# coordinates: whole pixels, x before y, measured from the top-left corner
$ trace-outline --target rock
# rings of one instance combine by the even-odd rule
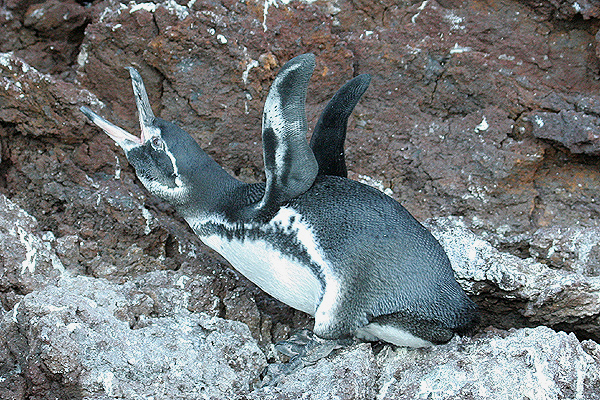
[[[65,268],[58,256],[51,250],[51,243],[54,237],[51,232],[39,233],[37,220],[4,196],[0,194],[0,254],[0,302],[3,311],[11,310],[21,299],[23,295],[42,288],[48,284],[55,282],[65,273]]]
[[[547,220],[535,221],[549,204],[560,204],[559,195],[539,184],[547,174],[562,188],[569,187],[569,168],[576,165],[592,186],[600,186],[600,172],[580,160],[560,158],[551,146],[536,138],[525,116],[543,113],[552,98],[555,113],[571,111],[593,117],[594,113],[578,109],[576,97],[593,98],[599,85],[589,71],[595,71],[591,21],[570,30],[568,34],[525,5],[505,0],[479,11],[446,1],[391,6],[361,2],[336,5],[326,1],[299,5],[195,2],[184,5],[169,1],[125,5],[111,0],[88,8],[91,23],[86,23],[76,67],[83,86],[98,95],[107,106],[104,114],[128,129],[138,129],[125,66],[136,65],[146,80],[151,100],[164,118],[175,120],[194,135],[211,154],[228,169],[249,180],[263,179],[259,128],[261,105],[278,65],[299,52],[316,51],[319,60],[308,98],[309,119],[313,124],[325,102],[345,80],[360,72],[371,72],[374,80],[351,121],[347,151],[350,168],[356,174],[383,183],[421,219],[433,216],[441,209],[450,214],[476,217],[489,228],[506,224],[515,236],[534,228]],[[597,6],[594,2],[544,1],[527,3],[545,15],[568,19],[577,15],[592,17]],[[549,223],[566,223],[560,219],[590,221],[579,207],[568,207],[551,216]],[[11,23],[27,18],[16,10],[23,2],[11,2],[4,16],[12,15]],[[593,197],[583,186],[574,190],[589,204]],[[37,6],[51,13],[56,3],[49,0]],[[316,29],[304,30],[306,23]],[[68,2],[65,7],[80,7]]]
[[[244,324],[179,309],[167,317],[154,317],[136,313],[139,296],[128,297],[127,288],[98,279],[83,277],[68,277],[53,285],[25,296],[18,306],[5,315],[0,326],[3,332],[0,348],[10,348],[10,357],[4,360],[2,370],[7,371],[6,364],[13,363],[9,379],[20,370],[29,383],[29,391],[43,398],[63,397],[67,393],[80,398],[119,398],[151,397],[157,399],[195,399],[202,397],[226,399],[234,393],[239,396],[248,393],[266,364],[264,357]],[[146,303],[153,303],[148,297]]]
[[[155,208],[141,189],[133,183],[133,171],[123,171],[128,164],[122,154],[115,155],[116,148],[105,135],[92,135],[92,130],[84,121],[78,106],[85,104],[98,108],[105,107],[94,95],[78,86],[39,72],[11,53],[0,54],[0,67],[5,85],[0,94],[4,106],[0,112],[0,119],[11,125],[8,134],[21,133],[10,140],[11,147],[3,151],[7,156],[5,180],[10,188],[11,198],[27,210],[35,212],[38,219],[42,221],[42,229],[51,230],[57,239],[58,253],[71,268],[82,270],[97,276],[121,277],[136,272],[144,273],[150,270],[170,268],[200,256],[199,241],[182,222],[160,224],[163,217],[150,210]],[[156,259],[167,252],[174,256],[163,262]],[[52,137],[61,139],[59,145],[52,144]],[[126,236],[134,239],[134,243],[123,241]],[[163,226],[172,226],[172,230],[165,230]],[[31,193],[41,193],[38,198]],[[71,248],[64,248],[67,241]]]
[[[23,326],[32,326],[30,344],[13,340],[14,349],[32,349],[30,361],[14,358],[9,348],[0,345],[0,398],[82,397],[82,387],[102,399],[104,384],[124,375],[125,363],[110,377],[98,366],[77,361],[82,349],[54,346],[77,332],[61,331],[58,316],[72,317],[67,311],[39,309],[41,320],[59,323],[57,328],[38,324],[36,313],[20,314],[18,303],[27,295],[65,291],[56,259],[79,285],[106,292],[128,306],[107,309],[103,323],[124,337],[142,341],[137,332],[159,332],[193,341],[193,335],[172,330],[219,316],[244,321],[270,361],[275,361],[271,345],[296,328],[310,328],[313,319],[270,298],[229,268],[224,260],[204,247],[171,207],[146,194],[121,151],[104,134],[88,124],[77,108],[84,104],[135,134],[139,129],[126,66],[134,65],[143,75],[155,114],[185,127],[218,162],[241,179],[254,182],[264,179],[260,130],[262,105],[278,68],[292,56],[309,51],[317,54],[317,65],[307,96],[308,125],[313,126],[326,102],[345,81],[360,73],[372,73],[372,83],[349,122],[346,154],[351,177],[374,186],[403,203],[420,221],[434,217],[430,225],[449,251],[461,282],[482,308],[485,326],[523,328],[543,324],[599,340],[597,232],[600,226],[598,150],[595,136],[600,110],[598,2],[582,0],[499,0],[492,3],[450,0],[405,2],[379,1],[218,2],[161,0],[154,2],[10,0],[0,4],[0,190],[2,197],[0,263],[0,297],[6,322],[15,314]],[[292,397],[304,389],[317,399],[317,388],[330,395],[349,396],[382,397],[399,382],[370,383],[368,378],[382,375],[383,361],[364,345],[342,351],[274,388],[251,392],[244,386],[240,396]],[[490,331],[472,343],[482,348],[490,362],[504,362],[505,355],[488,350],[489,344],[520,333],[521,329],[508,333]],[[341,364],[365,386],[337,382],[328,374]],[[582,347],[599,361],[596,342],[582,342]],[[37,255],[35,273],[22,265],[34,251]],[[80,373],[83,367],[100,372],[84,379]],[[91,310],[83,292],[74,297]],[[570,352],[574,365],[583,360],[578,352]],[[26,334],[2,330],[0,338]],[[544,345],[535,340],[531,352],[542,350]],[[498,377],[511,382],[509,372],[502,370]],[[156,383],[165,381],[150,367]],[[458,357],[451,344],[448,357]],[[143,343],[163,343],[156,337]],[[482,379],[492,389],[498,383]]]
[[[308,398],[316,400],[337,399],[343,400],[358,399],[375,399],[377,378],[379,372],[370,344],[362,343],[343,349],[333,356],[321,360],[312,366],[305,367],[298,371],[283,377],[275,386],[269,386],[253,391],[248,398],[253,399],[291,399]]]
[[[81,67],[82,81],[87,88],[106,100],[108,108],[115,111],[115,122],[128,129],[137,129],[134,104],[130,90],[114,91],[115,87],[130,86],[129,77],[124,67],[134,65],[143,76],[152,104],[161,109],[163,118],[175,121],[199,140],[208,153],[237,173],[244,167],[254,180],[262,177],[262,150],[258,141],[263,102],[278,68],[293,55],[314,48],[323,48],[315,74],[328,75],[335,81],[328,84],[329,92],[310,88],[309,105],[327,100],[352,74],[351,52],[342,46],[333,46],[329,41],[331,34],[331,20],[310,4],[303,4],[301,12],[287,13],[288,6],[272,7],[265,3],[268,15],[264,14],[263,6],[233,2],[224,5],[208,2],[180,5],[171,1],[159,1],[145,6],[110,2],[102,11],[102,17],[88,25],[82,47]],[[313,23],[318,29],[306,31],[301,28],[301,23]],[[272,47],[286,50],[277,56],[266,49]],[[302,35],[302,45],[295,40]],[[220,82],[216,86],[205,82]]]
[[[355,344],[283,378],[276,385],[252,390],[267,362],[244,324],[186,311],[183,303],[174,302],[167,316],[152,316],[153,303],[165,301],[139,292],[134,285],[116,285],[100,279],[83,277],[64,277],[58,283],[27,295],[12,312],[6,313],[1,323],[0,352],[4,355],[0,370],[3,374],[0,391],[6,398],[19,398],[20,376],[29,381],[29,391],[44,399],[66,395],[87,398],[107,398],[141,396],[152,396],[157,399],[197,398],[204,395],[213,398],[288,399],[304,398],[321,399],[423,398],[430,396],[441,399],[496,399],[512,398],[511,393],[525,394],[532,398],[598,399],[600,352],[598,345],[590,340],[580,344],[573,334],[569,335],[543,327],[503,331],[491,329],[475,338],[455,338],[449,344],[425,349],[392,348],[388,345],[374,357],[370,343]]]
[[[555,332],[545,326],[532,329],[528,328],[503,332],[491,330],[477,338],[456,338],[447,345],[415,350],[400,348],[393,352],[382,352],[378,358],[381,368],[381,374],[377,382],[379,389],[377,399],[463,399],[484,400],[528,398],[533,399],[583,399],[592,400],[600,398],[600,376],[598,360],[586,352],[586,348],[580,344],[573,334],[568,335],[562,332]]]
[[[581,153],[593,155],[600,155],[600,133],[598,133],[598,127],[600,124],[600,118],[580,112],[562,110],[558,113],[538,112],[529,114],[527,118],[532,121],[533,131],[533,135],[538,138],[551,140],[560,143],[576,154]]]
[[[89,9],[74,1],[63,1],[51,0],[39,2],[28,0],[12,0],[4,3],[0,9],[0,22],[4,28],[0,33],[0,52],[6,52],[13,51],[17,57],[22,58],[36,69],[45,73],[60,74],[61,78],[73,81],[75,76],[73,72],[68,66],[75,62],[86,25],[89,21]]]
[[[534,258],[542,262],[545,262],[555,269],[562,269],[571,271],[583,276],[587,276],[596,277],[600,276],[600,244],[598,240],[600,233],[598,229],[573,226],[566,228],[554,226],[553,227],[541,228],[534,232],[531,239],[529,251]]]
[[[56,37],[64,36],[83,26],[86,21],[86,13],[83,6],[75,2],[50,0],[43,3],[31,5],[25,13],[25,17],[23,22],[25,27],[31,28],[43,34]]]
[[[261,316],[257,306],[253,297],[248,295],[245,290],[235,290],[226,294],[223,300],[225,308],[225,318],[243,321],[251,328],[252,332],[261,332]],[[256,337],[257,341],[261,339],[260,337]]]
[[[600,276],[584,274],[581,270],[557,269],[530,258],[523,259],[513,255],[499,251],[469,230],[460,218],[439,218],[428,222],[428,227],[444,247],[450,259],[458,279],[465,290],[481,299],[480,306],[483,315],[484,325],[489,324],[505,327],[535,323],[566,328],[573,331],[585,331],[596,337],[600,337]],[[572,236],[581,239],[588,237],[587,245],[578,247],[582,249],[592,247],[595,230]],[[561,248],[557,242],[556,247]]]
[[[87,90],[81,89],[73,84],[40,72],[12,53],[0,53],[0,72],[2,77],[0,95],[3,106],[0,110],[0,119],[6,123],[15,124],[21,133],[36,136],[56,136],[67,142],[79,141],[83,139],[89,139],[92,130],[86,128],[80,117],[79,106],[86,104],[92,104],[97,107],[104,106],[97,98]]]

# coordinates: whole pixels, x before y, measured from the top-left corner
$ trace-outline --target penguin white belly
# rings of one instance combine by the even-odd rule
[[[369,341],[375,341],[380,340],[400,346],[417,348],[424,347],[428,347],[434,345],[428,341],[415,336],[407,331],[390,326],[377,323],[370,323],[367,325],[360,328],[355,332],[355,336],[361,339]]]
[[[285,255],[263,240],[249,240],[228,239],[217,235],[200,237],[203,242],[223,256],[234,268],[270,295],[290,306],[314,316],[318,300],[321,294],[321,284],[308,267]]]

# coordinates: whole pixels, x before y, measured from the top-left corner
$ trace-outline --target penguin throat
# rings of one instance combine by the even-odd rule
[[[185,204],[189,197],[190,189],[185,185],[183,183],[177,175],[175,179],[176,187],[172,187],[152,179],[148,179],[140,175],[139,178],[148,191],[175,206]]]

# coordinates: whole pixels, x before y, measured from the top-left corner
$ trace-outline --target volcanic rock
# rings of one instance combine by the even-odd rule
[[[163,0],[155,2],[10,0],[0,3],[0,252],[2,320],[0,336],[0,398],[108,398],[134,391],[156,396],[297,398],[300,392],[311,398],[419,398],[491,398],[513,382],[513,393],[549,398],[596,398],[600,332],[599,284],[600,174],[597,136],[600,114],[600,43],[598,2],[589,0],[409,1],[195,1]],[[155,114],[183,126],[226,169],[245,182],[264,180],[260,131],[263,102],[277,71],[290,57],[307,52],[316,53],[317,64],[307,96],[308,125],[313,126],[327,101],[343,83],[360,73],[371,73],[371,85],[349,121],[346,155],[350,177],[378,188],[398,200],[421,221],[425,221],[448,251],[461,284],[480,306],[484,333],[428,350],[387,350],[363,344],[341,350],[269,388],[253,389],[266,362],[279,362],[272,345],[297,328],[311,328],[313,319],[270,298],[230,268],[224,260],[202,244],[171,207],[146,193],[120,149],[80,115],[79,108],[83,104],[136,135],[139,129],[126,66],[135,66],[144,78]],[[117,350],[141,355],[132,363],[116,355]],[[216,384],[215,370],[224,373],[223,386]],[[218,338],[214,325],[227,334]]]
[[[600,336],[600,277],[596,274],[589,274],[586,267],[581,264],[582,259],[593,262],[589,254],[597,245],[597,231],[590,230],[582,231],[571,230],[560,235],[555,232],[553,236],[548,235],[546,240],[554,240],[552,252],[565,253],[569,244],[575,249],[589,249],[586,254],[577,254],[572,261],[573,267],[569,270],[565,268],[554,268],[531,257],[523,259],[509,253],[499,251],[467,228],[462,220],[457,218],[439,218],[428,222],[428,226],[447,252],[459,281],[466,290],[479,298],[485,321],[484,326],[488,324],[506,328],[520,323],[526,325],[532,323],[586,331],[594,337]],[[540,249],[546,247],[540,244]]]
[[[51,231],[39,234],[37,220],[4,196],[0,194],[0,254],[0,301],[3,313],[13,309],[21,299],[23,295],[42,288],[48,284],[56,281],[65,273],[65,269],[59,257],[52,251],[50,243],[55,239]]]
[[[44,398],[69,396],[73,398],[134,398],[138,396],[164,399],[227,398],[233,393],[239,396],[250,391],[266,363],[264,356],[252,338],[247,325],[180,309],[166,317],[149,316],[154,300],[136,291],[128,291],[128,286],[114,285],[100,279],[85,277],[65,277],[56,284],[27,295],[10,313],[6,313],[0,325],[3,332],[0,347],[9,348],[10,358],[3,360],[3,371],[11,364],[13,373],[4,378],[13,379],[16,370],[22,371],[29,391]]]
[[[378,360],[382,368],[378,383],[380,389],[377,399],[411,399],[422,398],[492,400],[525,398],[538,399],[585,399],[594,400],[600,398],[599,386],[600,382],[598,351],[596,342],[580,343],[573,334],[569,335],[543,327],[533,329],[527,328],[505,332],[491,330],[476,339],[466,338],[454,340],[447,345],[424,350],[399,349],[380,356]]]

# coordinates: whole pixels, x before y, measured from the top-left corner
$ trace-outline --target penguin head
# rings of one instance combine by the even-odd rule
[[[184,203],[189,197],[190,190],[194,185],[194,177],[202,164],[202,160],[208,157],[189,134],[175,125],[159,118],[155,117],[150,106],[146,91],[140,75],[134,68],[128,68],[130,73],[138,112],[141,131],[141,136],[137,137],[102,118],[86,107],[81,107],[81,111],[96,125],[102,129],[110,137],[124,150],[129,161],[135,168],[137,176],[145,187],[153,194],[175,205]]]
[[[194,167],[190,165],[194,159],[193,153],[188,150],[197,146],[196,142],[184,131],[173,124],[158,118],[153,118],[147,125],[143,125],[142,134],[138,141],[132,143],[130,139],[119,141],[115,140],[124,150],[129,161],[135,168],[137,176],[145,187],[153,194],[171,203],[176,204],[182,203],[188,196],[190,188],[193,186],[192,179]]]

